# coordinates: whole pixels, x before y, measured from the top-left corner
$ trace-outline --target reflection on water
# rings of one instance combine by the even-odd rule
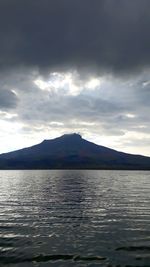
[[[0,266],[16,266],[20,267],[33,266],[66,266],[92,266],[117,267],[150,266],[150,172],[106,171],[59,171],[29,171],[0,171]]]

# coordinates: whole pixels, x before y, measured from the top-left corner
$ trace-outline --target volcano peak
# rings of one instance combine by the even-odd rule
[[[80,139],[83,137],[78,133],[72,133],[68,134],[65,134],[60,137],[60,138],[65,139]]]

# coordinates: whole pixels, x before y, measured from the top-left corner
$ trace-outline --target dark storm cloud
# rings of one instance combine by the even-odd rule
[[[0,64],[1,68],[6,68],[20,65],[29,66],[38,66],[41,68],[70,67],[89,67],[97,69],[112,71],[132,71],[146,66],[150,64],[150,36],[149,32],[150,20],[150,0],[29,0],[0,0]]]

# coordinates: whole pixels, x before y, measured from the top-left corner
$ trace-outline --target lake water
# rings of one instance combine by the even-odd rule
[[[63,170],[55,171],[48,170],[44,171],[0,171],[0,266],[15,266],[19,267],[46,266],[66,267],[79,266],[92,266],[117,267],[150,266],[150,172],[146,171],[82,171],[67,171]]]

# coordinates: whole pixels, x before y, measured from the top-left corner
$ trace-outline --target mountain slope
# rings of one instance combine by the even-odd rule
[[[90,142],[82,138],[79,134],[69,134],[50,140],[45,140],[41,143],[28,148],[26,148],[16,151],[3,154],[0,155],[0,169],[72,169],[125,169],[145,169],[150,170],[150,157],[148,157],[137,155],[133,155],[113,150],[106,147],[100,146]]]

